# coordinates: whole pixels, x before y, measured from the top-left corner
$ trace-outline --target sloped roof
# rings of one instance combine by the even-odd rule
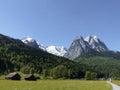
[[[8,73],[10,74],[6,75],[6,77],[12,77],[16,75],[17,74],[19,73],[14,72],[12,73]]]
[[[30,77],[35,75],[31,74],[26,74],[24,78],[30,78]]]

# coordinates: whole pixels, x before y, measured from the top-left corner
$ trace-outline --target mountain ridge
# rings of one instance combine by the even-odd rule
[[[39,49],[54,55],[61,56],[67,58],[71,60],[73,60],[82,56],[82,57],[85,56],[109,56],[109,57],[114,56],[116,59],[116,57],[119,58],[119,53],[108,49],[108,48],[103,41],[100,40],[97,36],[93,35],[94,36],[90,35],[85,38],[83,38],[83,37],[79,35],[79,36],[76,37],[71,44],[69,48],[70,49],[68,49],[63,46],[56,46],[52,45],[50,46],[46,46],[40,43],[32,38],[28,37],[21,40],[24,43],[29,46]],[[34,44],[31,44],[32,43]]]
[[[50,46],[46,46],[42,44],[30,37],[23,38],[22,41],[23,42],[27,45],[30,46],[37,48],[38,48],[52,54],[59,56],[63,56],[70,59],[75,59],[77,57],[84,54],[93,49],[99,52],[100,52],[104,51],[103,52],[108,50],[108,49],[104,43],[96,36],[88,36],[84,39],[83,37],[79,35],[79,36],[76,37],[71,45],[71,49],[73,47],[75,43],[74,44],[75,40],[78,44],[77,46],[81,46],[79,47],[75,50],[77,51],[78,48],[79,51],[77,52],[75,52],[73,53],[76,54],[76,55],[77,56],[71,55],[73,54],[69,55],[70,54],[70,50],[62,46],[56,46],[52,45]],[[75,49],[75,47],[73,51],[71,51],[72,53]],[[72,58],[70,57],[72,56]]]

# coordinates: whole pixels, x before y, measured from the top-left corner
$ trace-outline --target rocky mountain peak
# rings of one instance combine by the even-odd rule
[[[89,36],[85,38],[85,41],[89,43],[89,44],[92,48],[93,49],[99,52],[103,52],[108,50],[107,46],[96,36]]]
[[[74,39],[77,40],[84,40],[84,38],[80,35],[79,35]]]
[[[72,43],[70,47],[65,55],[65,57],[66,57],[72,60],[76,58],[81,55],[83,55],[91,49],[90,45],[84,40],[82,36],[80,36],[76,38],[75,39]]]
[[[36,41],[32,38],[28,36],[28,37],[23,38],[22,41],[25,43],[31,42],[35,42]]]

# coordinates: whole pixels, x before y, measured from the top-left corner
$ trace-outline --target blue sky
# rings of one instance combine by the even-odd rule
[[[68,48],[76,36],[81,35],[85,38],[88,35],[96,35],[107,45],[109,49],[115,50],[119,50],[120,52],[120,39],[119,41],[120,35],[120,0],[0,0],[0,33],[3,34],[16,38],[20,39],[27,36],[30,36],[37,40],[45,45],[55,45],[64,46]]]

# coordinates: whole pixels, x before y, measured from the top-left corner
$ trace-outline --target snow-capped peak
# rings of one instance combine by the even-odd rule
[[[34,42],[35,40],[32,38],[28,36],[28,37],[23,38],[22,41],[22,42],[26,43],[30,42]]]
[[[26,37],[21,40],[21,41],[27,45],[35,48],[39,48],[38,44],[37,44],[36,40],[32,39],[34,38],[28,37]]]

